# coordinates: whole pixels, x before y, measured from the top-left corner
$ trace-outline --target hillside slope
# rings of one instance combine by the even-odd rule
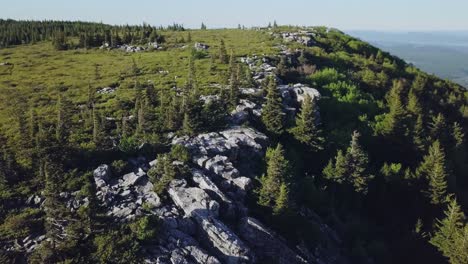
[[[1,21],[0,36],[4,48],[0,49],[0,200],[0,261],[19,263],[258,263],[461,263],[466,259],[466,221],[462,215],[468,204],[467,154],[468,146],[464,137],[467,130],[467,91],[462,87],[427,74],[372,46],[334,29],[319,27],[280,27],[261,29],[187,30],[175,24],[167,29],[147,26],[119,27],[91,23],[31,22]]]

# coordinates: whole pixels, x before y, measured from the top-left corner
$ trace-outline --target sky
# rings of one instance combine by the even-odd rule
[[[228,0],[114,0],[12,0],[0,0],[0,18],[27,19],[79,20],[101,22],[112,24],[140,24],[144,22],[158,26],[179,23],[189,28],[199,28],[202,21],[210,28],[235,27],[239,24],[247,26],[266,26],[268,22],[276,20],[279,25],[302,25],[311,26],[322,25],[345,30],[426,31],[464,30],[468,32],[468,0],[462,0]]]

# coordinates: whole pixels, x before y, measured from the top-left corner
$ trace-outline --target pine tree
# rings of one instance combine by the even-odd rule
[[[287,73],[287,64],[285,56],[281,56],[280,61],[277,66],[276,68],[276,72],[282,79]]]
[[[57,104],[57,117],[56,134],[56,138],[59,143],[66,143],[70,134],[71,124],[71,116],[70,105],[71,103],[63,96],[59,96],[59,98]]]
[[[418,152],[424,152],[426,148],[426,138],[423,123],[422,116],[418,115],[416,119],[416,121],[413,126],[412,132],[412,136],[413,140],[412,141],[415,147]]]
[[[283,133],[284,127],[284,116],[282,108],[282,99],[278,88],[277,90],[276,81],[270,76],[268,88],[267,92],[266,103],[263,109],[262,115],[262,119],[263,123],[268,131],[273,134],[278,136]]]
[[[103,134],[101,122],[101,117],[99,112],[97,109],[93,108],[93,141],[97,147],[103,144]]]
[[[468,225],[466,225],[466,217],[455,199],[452,198],[448,203],[448,207],[444,213],[445,214],[445,218],[441,220],[437,220],[435,234],[431,237],[430,242],[433,245],[446,257],[450,260],[450,263],[459,264],[468,263]]]
[[[449,140],[446,135],[447,135],[446,131],[448,130],[446,121],[444,115],[440,112],[437,116],[433,117],[429,125],[429,129],[430,137],[432,141],[439,140],[445,147],[446,145]]]
[[[409,113],[413,116],[423,115],[422,114],[422,108],[418,97],[413,89],[411,89],[408,95],[408,100],[407,109]]]
[[[423,178],[429,180],[429,186],[428,195],[430,199],[432,204],[439,205],[445,201],[447,192],[447,186],[448,172],[446,166],[445,155],[443,150],[438,140],[436,140],[431,146],[427,155],[423,159],[423,161],[416,171],[417,178]]]
[[[290,203],[289,196],[289,188],[287,184],[283,183],[280,185],[279,192],[279,193],[276,199],[274,208],[273,209],[273,210],[275,214],[279,214],[282,213],[288,209]]]
[[[405,124],[406,120],[406,114],[404,106],[402,102],[403,84],[404,83],[400,80],[394,81],[392,89],[389,92],[387,96],[387,100],[389,111],[385,116],[383,120],[379,125],[379,131],[382,135],[387,136],[391,136],[397,138],[405,134],[406,130]]]
[[[95,81],[97,81],[101,79],[100,69],[100,65],[96,63],[93,65],[95,66],[94,77]]]
[[[238,74],[239,68],[238,70],[236,66],[234,62],[232,67],[236,67],[236,69],[232,69],[231,72],[231,76],[229,82],[229,95],[228,104],[230,109],[234,109],[237,105],[239,101],[239,87]]]
[[[318,111],[315,100],[314,100],[308,95],[306,95],[302,104],[302,108],[301,112],[296,119],[296,126],[291,131],[295,138],[306,145],[313,151],[323,150],[324,139],[321,135],[321,130],[317,127],[319,126],[318,119]]]
[[[48,239],[46,242],[41,244],[41,258],[47,263],[53,263],[57,261],[59,257],[58,249],[62,241],[60,226],[61,226],[60,222],[64,217],[65,208],[60,200],[59,194],[61,190],[60,184],[63,180],[59,177],[62,175],[62,171],[59,165],[54,161],[47,159],[44,166],[45,178],[45,182],[44,195],[45,199],[44,206],[44,210],[46,214],[45,221],[46,235]]]
[[[87,107],[90,109],[92,109],[95,102],[95,99],[96,89],[95,89],[91,86],[91,82],[88,82],[88,89],[87,94],[88,92]]]
[[[202,105],[199,99],[198,92],[189,96],[185,105],[183,120],[182,125],[182,129],[185,134],[191,136],[195,135],[195,133],[199,132],[203,123],[202,124],[202,119],[201,115],[202,111]]]
[[[354,131],[350,145],[344,155],[340,149],[337,153],[334,164],[332,159],[322,172],[325,178],[340,184],[346,183],[348,185],[352,186],[355,191],[367,195],[369,182],[375,177],[368,172],[368,155],[362,149],[359,143],[359,138],[360,134],[356,131]]]
[[[424,90],[428,81],[427,77],[423,75],[419,74],[417,74],[412,84],[411,90],[413,90],[417,95],[421,94]]]
[[[278,144],[276,148],[267,150],[267,171],[266,175],[261,178],[261,187],[259,191],[259,204],[265,206],[274,208],[276,207],[282,209],[288,206],[283,202],[287,202],[287,194],[287,190],[283,190],[283,196],[280,200],[279,198],[281,190],[281,186],[287,184],[290,177],[290,166],[284,155],[284,150],[281,144]],[[279,204],[276,202],[280,202]]]
[[[226,64],[228,61],[227,53],[225,45],[224,40],[221,39],[220,41],[220,45],[218,57],[220,61],[220,63]]]
[[[367,172],[368,168],[368,155],[362,149],[359,143],[360,132],[354,131],[352,137],[350,146],[347,151],[346,158],[347,162],[350,167],[350,180],[356,192],[366,194],[368,190],[368,185],[369,181],[373,179],[373,175],[372,175]]]

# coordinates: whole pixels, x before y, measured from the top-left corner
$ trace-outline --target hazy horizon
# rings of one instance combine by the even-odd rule
[[[68,2],[56,0],[33,1],[29,0],[18,0],[4,4],[0,12],[0,17],[5,18],[31,20],[75,20],[99,22],[118,25],[147,23],[155,26],[177,23],[182,24],[188,28],[199,28],[202,21],[210,28],[233,28],[240,24],[248,27],[265,25],[275,20],[282,25],[314,26],[321,25],[337,28],[344,31],[355,30],[400,31],[468,31],[468,19],[463,11],[468,10],[468,2],[462,2],[455,0],[448,0],[443,2],[436,0],[415,0],[410,3],[403,0],[385,1],[361,0],[352,2],[343,0],[322,1],[314,0],[293,0],[286,2],[261,0],[257,1],[239,0],[234,2],[230,1],[201,0],[194,2],[186,2],[182,4],[178,1],[154,1],[146,0],[135,2],[127,2],[122,0],[108,1],[97,1],[86,0],[75,2]]]

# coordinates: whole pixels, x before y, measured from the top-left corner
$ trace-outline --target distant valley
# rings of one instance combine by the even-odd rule
[[[447,32],[395,32],[373,31],[348,31],[349,34],[369,42],[378,47],[404,59],[425,71],[432,73],[442,78],[451,80],[465,87],[468,87],[468,32],[461,31]]]

